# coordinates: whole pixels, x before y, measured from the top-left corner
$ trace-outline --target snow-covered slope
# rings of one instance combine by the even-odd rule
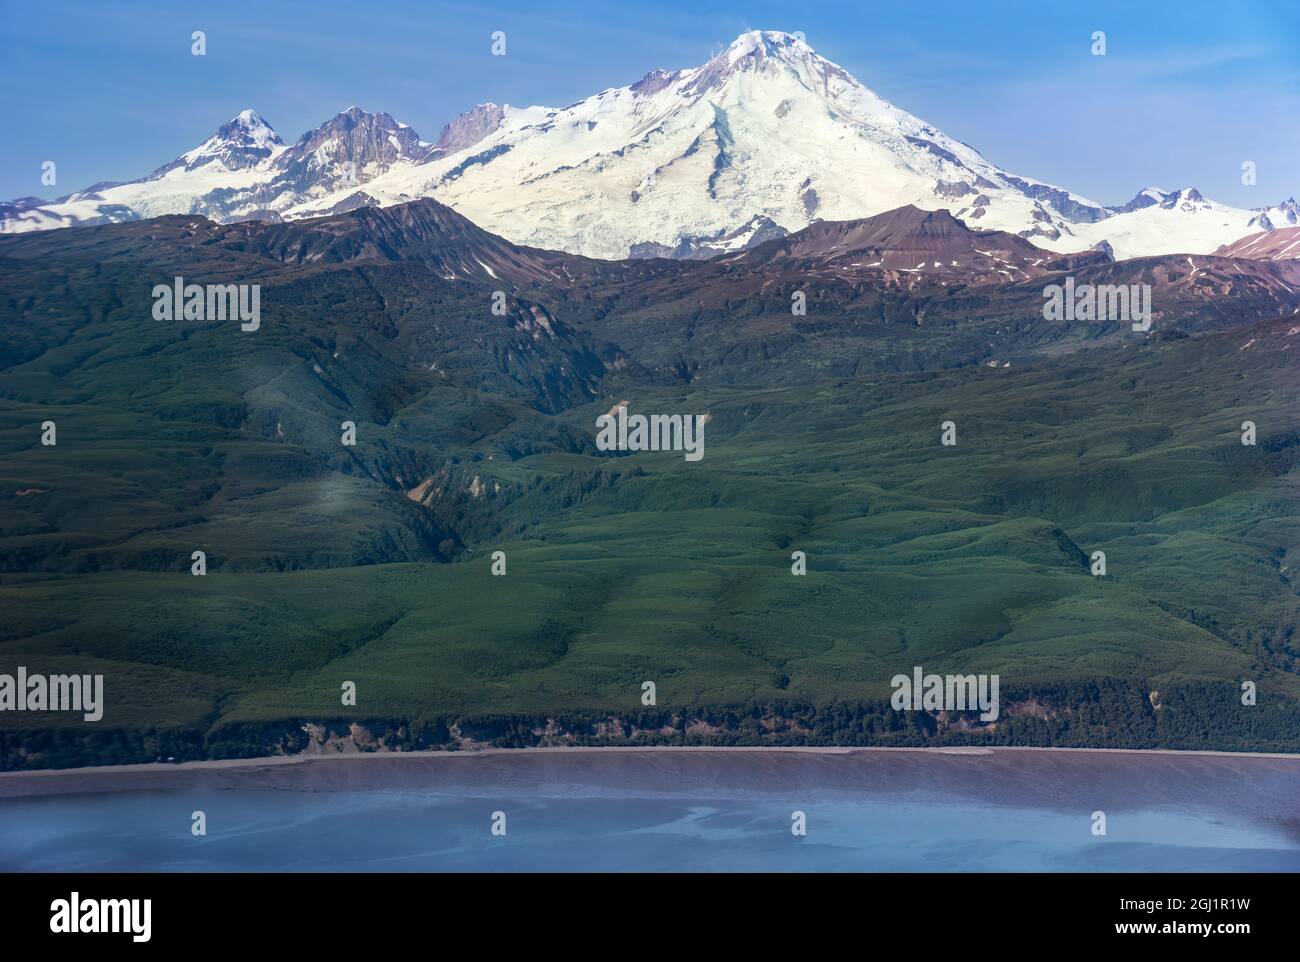
[[[653,72],[629,87],[609,89],[564,109],[506,110],[499,126],[469,149],[376,179],[363,187],[366,196],[383,205],[428,195],[450,204],[486,228],[518,242],[605,257],[623,257],[640,244],[658,252],[712,241],[721,250],[749,242],[754,232],[739,229],[761,216],[790,232],[818,219],[841,220],[868,216],[910,204],[927,209],[947,208],[979,229],[1005,229],[1073,249],[1080,243],[1060,230],[1066,217],[1088,219],[1107,216],[1101,205],[1037,181],[1007,175],[970,148],[880,98],[791,34],[751,31],[700,68]],[[297,217],[332,208],[340,199],[328,196],[288,212]]]
[[[65,197],[54,203],[14,210],[0,206],[0,227],[9,232],[75,225],[89,225],[138,219],[173,213],[204,213],[210,216],[226,218],[236,212],[216,209],[202,200],[215,192],[249,190],[264,182],[273,160],[286,150],[278,134],[252,109],[241,112],[202,144],[137,181],[121,184],[100,184]]]
[[[352,106],[286,148],[278,134],[253,109],[244,110],[202,144],[137,181],[121,184],[103,184],[47,204],[33,205],[30,198],[0,206],[0,228],[8,232],[139,219],[175,213],[196,213],[221,222],[252,218],[275,220],[290,208],[336,192],[348,194],[371,179],[399,167],[415,165],[442,152],[433,145],[422,142],[412,129],[384,113],[373,114]]]
[[[245,111],[203,145],[136,183],[105,186],[48,204],[28,197],[0,207],[0,229],[11,231],[177,213],[200,213],[218,220],[296,218],[433,196],[481,226],[518,243],[608,258],[657,255],[700,256],[746,248],[820,220],[850,220],[912,205],[925,210],[947,209],[971,228],[1012,232],[1053,251],[1079,251],[1107,241],[1117,258],[1173,252],[1207,253],[1248,233],[1295,224],[1296,202],[1252,212],[1207,201],[1192,188],[1172,193],[1149,187],[1123,206],[1106,207],[1064,189],[1000,169],[967,146],[882,99],[792,34],[756,31],[744,34],[700,68],[654,71],[629,87],[611,88],[563,109],[480,105],[446,126],[436,144],[427,144],[391,117],[351,108],[287,148],[253,111]]]
[[[1149,187],[1122,208],[1114,208],[1112,216],[1094,223],[1070,225],[1071,233],[1089,247],[1104,240],[1111,245],[1117,258],[1170,253],[1208,253],[1247,234],[1259,231],[1270,212],[1280,219],[1290,201],[1280,207],[1263,210],[1243,210],[1206,199],[1193,187],[1170,192]]]

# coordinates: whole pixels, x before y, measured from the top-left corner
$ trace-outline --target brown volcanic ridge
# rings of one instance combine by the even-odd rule
[[[1300,236],[1300,228],[1285,228],[1244,238],[1212,255],[1160,255],[1117,262],[1103,249],[1063,255],[1043,250],[1015,234],[970,229],[945,210],[924,211],[910,205],[857,221],[818,222],[796,233],[739,252],[705,260],[642,259],[610,261],[521,246],[484,230],[450,208],[428,198],[386,208],[361,207],[343,214],[279,223],[251,221],[220,225],[196,215],[171,215],[149,220],[0,237],[0,258],[87,258],[98,262],[122,256],[183,274],[201,270],[209,281],[270,279],[283,266],[322,270],[358,263],[417,262],[444,281],[549,291],[553,295],[630,297],[635,303],[686,296],[708,304],[762,295],[770,286],[813,278],[850,288],[928,292],[976,287],[1000,290],[997,296],[1020,297],[1022,284],[1051,274],[1078,273],[1081,282],[1121,284],[1149,283],[1161,290],[1162,309],[1172,310],[1232,294],[1239,303],[1252,302],[1251,317],[1293,314],[1300,296],[1300,257],[1286,256]]]
[[[971,230],[945,210],[925,211],[910,205],[867,218],[847,221],[819,221],[791,235],[761,244],[745,252],[720,258],[719,262],[738,266],[778,268],[797,261],[802,270],[843,277],[877,271],[902,286],[912,287],[921,282],[944,282],[957,279],[971,284],[1016,282],[1045,274],[1111,262],[1111,255],[1101,250],[1062,255],[1044,250],[1018,236],[1004,232]]]
[[[1225,244],[1215,251],[1215,256],[1232,257],[1279,261],[1300,259],[1300,227],[1289,227],[1251,234],[1229,244]]]

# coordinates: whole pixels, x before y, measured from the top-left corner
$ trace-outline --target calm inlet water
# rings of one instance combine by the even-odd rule
[[[1017,751],[965,754],[865,751],[848,753],[594,750],[391,758],[341,758],[300,763],[0,776],[0,871],[448,870],[823,871],[1068,870],[1300,870],[1300,762],[1295,759]],[[206,814],[207,836],[190,834],[194,811]],[[791,814],[805,812],[807,836],[793,836]],[[1092,834],[1095,811],[1106,812],[1106,835]],[[491,834],[494,812],[505,812],[505,836]]]

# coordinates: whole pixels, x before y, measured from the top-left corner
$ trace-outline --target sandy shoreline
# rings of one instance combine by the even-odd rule
[[[557,755],[578,755],[613,758],[618,756],[722,753],[728,755],[751,753],[776,757],[781,755],[934,756],[983,756],[1039,754],[1064,758],[1071,756],[1208,759],[1228,759],[1242,762],[1283,760],[1300,763],[1300,754],[1150,749],[1121,749],[1009,746],[894,747],[752,746],[607,746],[596,747],[560,746],[532,748],[489,748],[457,751],[324,753],[168,763],[153,763],[9,772],[0,772],[0,798],[63,793],[67,791],[96,791],[95,782],[143,776],[147,782],[203,772],[246,773],[250,775],[293,767],[385,761],[389,763],[419,762],[437,764],[443,761]]]

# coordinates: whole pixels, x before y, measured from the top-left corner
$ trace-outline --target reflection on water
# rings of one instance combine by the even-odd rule
[[[56,776],[81,793],[0,800],[0,869],[11,871],[246,871],[603,870],[662,871],[1055,871],[1300,870],[1300,766],[1294,760],[1015,752],[957,756],[915,753],[596,752],[420,759],[345,759],[245,770],[172,769],[146,775]],[[191,813],[206,813],[207,837],[191,835]],[[1106,836],[1092,835],[1092,812],[1106,811]],[[791,815],[806,812],[807,836],[791,834]],[[490,832],[495,811],[506,813],[506,835]],[[0,794],[16,794],[11,780]]]

